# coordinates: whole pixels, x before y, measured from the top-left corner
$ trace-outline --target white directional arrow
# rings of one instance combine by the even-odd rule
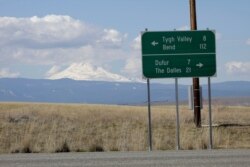
[[[159,43],[155,41],[154,40],[151,44],[154,46],[158,45]]]
[[[200,68],[203,67],[203,64],[199,62],[199,63],[195,65]]]

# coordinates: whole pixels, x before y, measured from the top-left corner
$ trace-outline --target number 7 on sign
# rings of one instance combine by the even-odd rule
[[[190,66],[191,59],[187,59],[188,66],[189,64]]]

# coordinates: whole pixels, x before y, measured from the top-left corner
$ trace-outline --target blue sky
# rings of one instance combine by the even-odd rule
[[[0,77],[48,78],[53,74],[60,72],[74,63],[88,63],[114,73],[130,78],[141,78],[141,73],[140,32],[147,28],[153,31],[170,31],[175,29],[188,30],[190,26],[189,9],[189,0],[183,0],[86,0],[0,0]],[[250,12],[249,8],[250,4],[250,0],[241,0],[237,1],[229,0],[196,0],[198,30],[203,30],[208,28],[216,31],[217,41],[216,40],[217,56],[217,77],[213,79],[216,82],[234,80],[250,80],[249,72],[250,68],[250,22],[249,20]]]

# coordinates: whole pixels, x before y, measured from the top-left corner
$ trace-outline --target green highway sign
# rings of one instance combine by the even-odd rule
[[[171,31],[161,32],[147,31],[143,33],[141,37],[142,51],[142,67],[143,75],[147,78],[164,78],[187,77],[206,77],[215,75],[216,71],[216,60],[215,35],[213,31],[206,30],[202,31]]]

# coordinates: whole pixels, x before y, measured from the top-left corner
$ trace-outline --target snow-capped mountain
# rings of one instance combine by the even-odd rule
[[[62,71],[56,73],[49,76],[48,79],[58,79],[67,78],[75,80],[79,80],[96,81],[103,81],[128,82],[132,81],[127,78],[123,76],[109,72],[105,70],[101,67],[96,67],[92,65],[89,63],[73,63],[67,68]]]

